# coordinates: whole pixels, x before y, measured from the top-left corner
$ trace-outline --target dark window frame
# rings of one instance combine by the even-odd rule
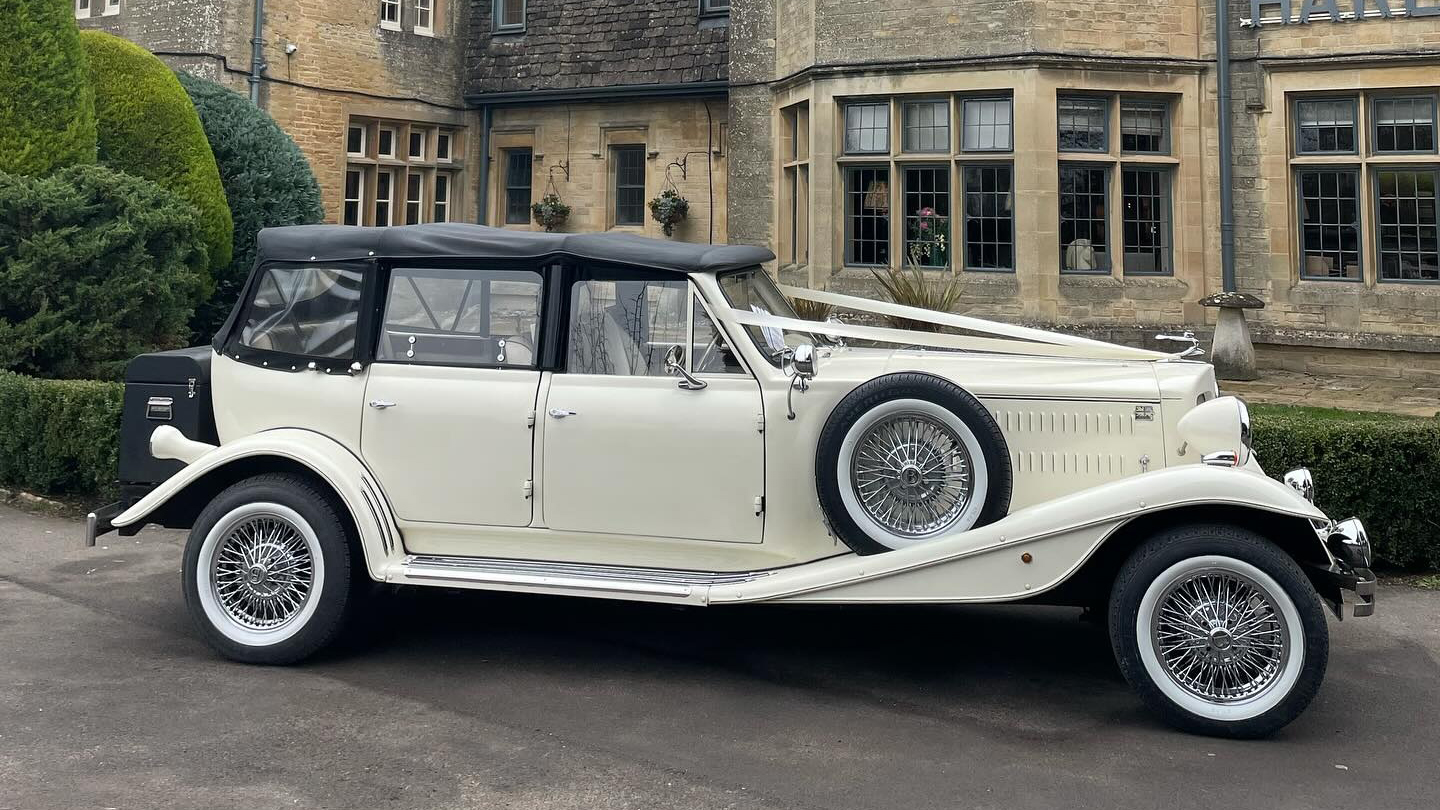
[[[612,160],[611,182],[613,199],[610,212],[614,226],[630,227],[645,226],[645,195],[647,176],[646,161],[648,157],[646,144],[630,143],[628,144],[612,144],[609,149]],[[640,184],[622,183],[622,154],[632,154],[639,156]],[[632,219],[622,219],[621,214],[622,209],[621,190],[631,190],[640,189],[639,194],[638,215]]]
[[[1174,275],[1174,186],[1175,170],[1172,166],[1145,164],[1129,164],[1120,166],[1121,180],[1121,271],[1128,276],[1162,277]],[[1125,174],[1134,172],[1153,175],[1162,179],[1164,187],[1164,233],[1160,235],[1163,247],[1161,270],[1142,270],[1132,269],[1126,264],[1127,248],[1125,232],[1127,222],[1125,205],[1127,196],[1125,188]],[[1159,197],[1152,194],[1146,196]]]
[[[1057,178],[1057,200],[1060,204],[1059,209],[1060,214],[1057,220],[1057,236],[1065,221],[1063,201],[1065,193],[1059,186],[1060,174],[1069,169],[1079,169],[1091,171],[1101,171],[1103,175],[1103,196],[1104,224],[1103,231],[1105,238],[1104,265],[1093,269],[1065,269],[1065,254],[1069,246],[1059,239],[1060,252],[1057,261],[1061,275],[1101,276],[1111,276],[1115,265],[1114,256],[1113,223],[1110,219],[1113,190],[1113,181],[1116,165],[1111,163],[1104,163],[1069,161],[1061,161],[1058,167]],[[1084,218],[1084,222],[1095,222],[1094,216]],[[1088,196],[1093,196],[1093,192],[1087,192]],[[1090,244],[1093,250],[1093,238]]]
[[[893,111],[891,102],[888,98],[880,101],[871,100],[867,101],[857,100],[841,104],[841,154],[846,155],[874,156],[891,154],[892,148]],[[866,150],[858,148],[850,150],[848,142],[850,130],[849,121],[851,108],[871,107],[884,109],[884,128],[862,126],[856,129],[857,132],[873,131],[883,131],[885,135],[885,142],[882,148]]]
[[[909,98],[901,100],[900,115],[901,153],[908,155],[943,155],[951,153],[953,146],[953,129],[951,123],[952,114],[949,97],[923,97],[921,98]],[[944,122],[939,127],[933,124],[915,127],[912,131],[929,130],[943,130],[944,137],[933,149],[923,149],[912,147],[910,143],[910,135],[912,128],[907,124],[906,115],[907,109],[918,105],[941,106],[944,110]]]
[[[310,362],[315,362],[314,370],[333,375],[353,375],[352,363],[367,364],[373,360],[374,332],[377,323],[376,304],[377,286],[375,261],[342,260],[329,262],[268,261],[256,267],[247,280],[240,295],[236,311],[217,334],[211,345],[218,351],[242,363],[281,372],[294,373],[311,371]],[[252,347],[241,343],[242,333],[251,313],[256,292],[271,269],[278,268],[311,269],[318,268],[352,271],[361,275],[355,338],[350,356],[341,357],[324,357],[317,355],[304,355]]]
[[[1121,96],[1119,100],[1120,130],[1120,153],[1126,155],[1169,155],[1173,153],[1171,116],[1171,104],[1169,100],[1164,99],[1130,96]],[[1159,145],[1156,150],[1126,149],[1124,145],[1125,137],[1125,115],[1127,107],[1158,110],[1160,114],[1160,124]]]
[[[1382,246],[1382,225],[1380,215],[1380,174],[1387,171],[1408,172],[1427,172],[1431,174],[1435,198],[1437,240],[1440,240],[1440,165],[1432,164],[1405,164],[1385,165],[1370,166],[1370,186],[1373,221],[1373,237],[1377,263],[1376,272],[1376,284],[1404,284],[1435,285],[1440,284],[1440,278],[1426,279],[1388,278],[1384,276],[1384,252]]]
[[[1290,106],[1290,112],[1292,120],[1292,150],[1296,156],[1347,156],[1359,154],[1359,137],[1361,126],[1359,115],[1359,95],[1347,95],[1345,96],[1303,96],[1294,98]],[[1350,106],[1353,147],[1346,150],[1306,150],[1302,148],[1303,132],[1305,128],[1300,119],[1300,109],[1302,105],[1316,103],[1337,103],[1346,103]]]
[[[542,351],[541,344],[548,340],[546,328],[547,319],[552,317],[551,302],[553,275],[550,270],[553,260],[534,261],[507,259],[486,259],[484,268],[473,266],[473,262],[455,263],[426,262],[388,265],[383,273],[377,273],[374,305],[375,321],[368,339],[373,363],[433,367],[505,370],[531,373],[552,368]],[[532,362],[528,365],[493,362],[487,363],[417,360],[410,358],[380,358],[378,349],[388,322],[394,279],[398,273],[412,277],[441,278],[468,273],[532,273],[538,278],[540,286],[537,303],[536,324],[536,345],[532,347]],[[494,308],[488,305],[483,315],[486,331],[490,331],[490,319]],[[488,297],[492,292],[487,287],[498,279],[483,279],[483,294]]]
[[[1056,131],[1057,139],[1057,152],[1062,153],[1106,154],[1110,152],[1111,103],[1112,99],[1110,95],[1079,94],[1058,94],[1056,101],[1057,125]],[[1068,102],[1072,103],[1099,104],[1102,112],[1100,130],[1102,142],[1100,148],[1065,148],[1060,141],[1060,105]]]
[[[842,166],[843,172],[842,186],[844,197],[844,204],[842,208],[844,223],[844,240],[843,260],[846,267],[889,267],[892,263],[894,254],[892,241],[893,217],[894,213],[891,207],[893,180],[891,164],[885,163],[867,163]],[[850,206],[852,195],[856,193],[851,190],[851,179],[855,173],[864,171],[885,172],[886,198],[884,240],[869,239],[865,241],[884,245],[885,260],[881,262],[860,262],[855,259],[853,221],[858,215],[870,219],[880,219],[876,216],[852,214]],[[869,192],[859,191],[862,196]]]
[[[521,0],[520,19],[519,23],[503,23],[503,17],[505,0],[492,0],[492,34],[508,34],[525,33],[528,19],[528,0]]]
[[[1367,100],[1369,117],[1367,123],[1369,137],[1368,154],[1376,156],[1435,155],[1440,147],[1440,104],[1437,104],[1437,96],[1432,93],[1415,93],[1395,92],[1371,94]],[[1431,149],[1381,150],[1379,146],[1379,132],[1380,124],[1377,108],[1382,101],[1427,101],[1430,107]]]
[[[698,13],[701,18],[706,18],[725,17],[729,16],[732,4],[730,0],[698,0]]]
[[[1364,185],[1361,176],[1361,167],[1356,163],[1303,165],[1295,167],[1292,180],[1297,219],[1293,222],[1296,228],[1297,252],[1299,261],[1298,278],[1305,281],[1341,282],[1349,284],[1364,283],[1365,265],[1363,230]],[[1304,174],[1327,172],[1350,174],[1354,179],[1356,217],[1352,225],[1356,233],[1356,259],[1357,273],[1355,277],[1326,275],[1313,275],[1306,272],[1305,227],[1305,205],[1302,185]],[[1336,227],[1346,227],[1337,223]]]
[[[503,225],[525,225],[531,223],[531,206],[533,202],[533,149],[529,147],[518,147],[501,150],[505,156],[504,199],[505,203]],[[526,167],[523,185],[516,183],[515,171],[517,167],[514,162],[523,153]],[[517,212],[513,210],[514,196],[523,189],[525,199],[523,209],[518,212],[518,218],[514,218]]]
[[[959,269],[965,272],[1006,273],[1012,274],[1016,273],[1015,209],[1015,178],[1013,161],[985,161],[987,162],[959,163],[959,185],[961,218],[960,257]],[[1003,169],[1010,175],[1009,195],[1011,204],[1009,216],[1009,231],[1010,261],[1008,267],[997,267],[971,266],[969,259],[971,242],[969,238],[969,228],[971,220],[969,205],[970,190],[968,185],[967,172],[972,169],[984,171]],[[1000,221],[1000,217],[982,216],[976,219]],[[983,191],[979,194],[996,195],[1000,192]],[[993,243],[997,248],[1006,243],[997,240]],[[982,240],[979,245],[993,244]]]
[[[902,248],[902,262],[910,262],[910,247],[913,243],[910,234],[909,197],[929,194],[938,198],[943,193],[946,203],[946,212],[943,216],[946,221],[945,246],[946,264],[913,264],[921,270],[942,270],[954,267],[954,209],[955,205],[951,166],[947,163],[908,162],[897,166],[901,174],[900,200]],[[943,178],[945,191],[912,191],[910,187],[911,172],[932,171],[935,177]],[[933,243],[933,239],[919,241]],[[935,216],[940,216],[938,209]]]
[[[1015,130],[1014,105],[1013,95],[979,95],[977,96],[963,96],[958,99],[959,120],[958,137],[958,152],[970,154],[1003,153],[1008,154],[1014,152]],[[970,148],[965,145],[965,137],[967,125],[967,111],[971,103],[985,103],[988,102],[1004,102],[1009,110],[1009,139],[1006,147],[978,147]]]

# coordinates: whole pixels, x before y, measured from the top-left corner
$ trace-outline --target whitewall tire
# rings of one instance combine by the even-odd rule
[[[1298,716],[1319,689],[1328,659],[1328,630],[1318,596],[1294,560],[1263,537],[1235,526],[1179,526],[1143,544],[1123,566],[1113,589],[1109,616],[1112,645],[1125,678],[1166,721],[1185,730],[1221,736],[1254,737],[1271,734]]]
[[[184,593],[193,618],[208,642],[226,657],[250,663],[288,664],[309,656],[329,643],[341,628],[351,600],[348,528],[328,496],[311,482],[298,476],[275,474],[246,479],[226,489],[197,517],[185,550]]]
[[[949,381],[927,374],[901,373],[870,380],[842,399],[829,418],[818,442],[816,466],[817,494],[830,526],[850,548],[864,555],[907,547],[990,523],[1006,514],[1011,490],[1011,472],[1005,440],[993,418],[974,397]]]

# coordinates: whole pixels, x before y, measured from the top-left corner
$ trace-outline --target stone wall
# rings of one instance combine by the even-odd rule
[[[573,210],[563,231],[582,232],[612,230],[664,237],[660,226],[646,210],[642,226],[615,226],[613,219],[614,167],[610,148],[617,145],[645,144],[645,199],[649,201],[671,185],[690,203],[688,217],[676,228],[673,239],[692,242],[725,242],[727,235],[727,172],[729,161],[721,136],[727,128],[728,114],[724,97],[625,102],[501,107],[493,112],[490,163],[492,167],[488,224],[527,230],[539,229],[532,219],[520,225],[505,225],[505,150],[521,148],[532,150],[531,202],[552,190]]]
[[[472,8],[467,51],[468,91],[472,94],[534,90],[617,87],[633,85],[708,82],[726,79],[728,66],[726,19],[701,19],[698,3],[684,0],[601,0],[585,3],[539,0],[528,1],[525,28],[517,32],[494,32],[493,5],[489,0],[474,0]]]
[[[433,36],[415,32],[414,0],[402,0],[400,31],[380,27],[378,0],[267,0],[263,33],[266,68],[259,103],[292,136],[308,158],[319,180],[329,222],[338,220],[342,203],[345,166],[344,132],[351,115],[442,124],[460,127],[462,144],[468,149],[478,148],[475,116],[463,109],[462,37],[468,30],[469,3],[437,0]],[[123,0],[119,15],[93,17],[81,23],[121,35],[162,56],[170,65],[218,80],[241,92],[248,92],[253,0]],[[460,175],[462,205],[456,215],[472,211],[476,178],[468,171]]]

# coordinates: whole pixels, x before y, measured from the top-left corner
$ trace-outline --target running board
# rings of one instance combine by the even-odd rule
[[[398,568],[398,576],[389,579],[417,584],[440,584],[489,589],[521,589],[552,593],[597,593],[621,598],[696,601],[697,592],[714,585],[742,584],[768,576],[774,571],[730,572],[709,572],[491,558],[409,555]]]

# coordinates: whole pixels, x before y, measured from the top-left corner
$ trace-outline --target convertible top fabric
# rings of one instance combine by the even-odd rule
[[[705,273],[749,267],[775,259],[773,252],[759,247],[685,243],[617,233],[564,234],[510,230],[465,223],[440,223],[380,228],[332,225],[310,225],[263,229],[258,238],[258,261],[333,261],[375,258],[398,259],[446,257],[528,258],[561,254],[576,257],[686,273]]]

